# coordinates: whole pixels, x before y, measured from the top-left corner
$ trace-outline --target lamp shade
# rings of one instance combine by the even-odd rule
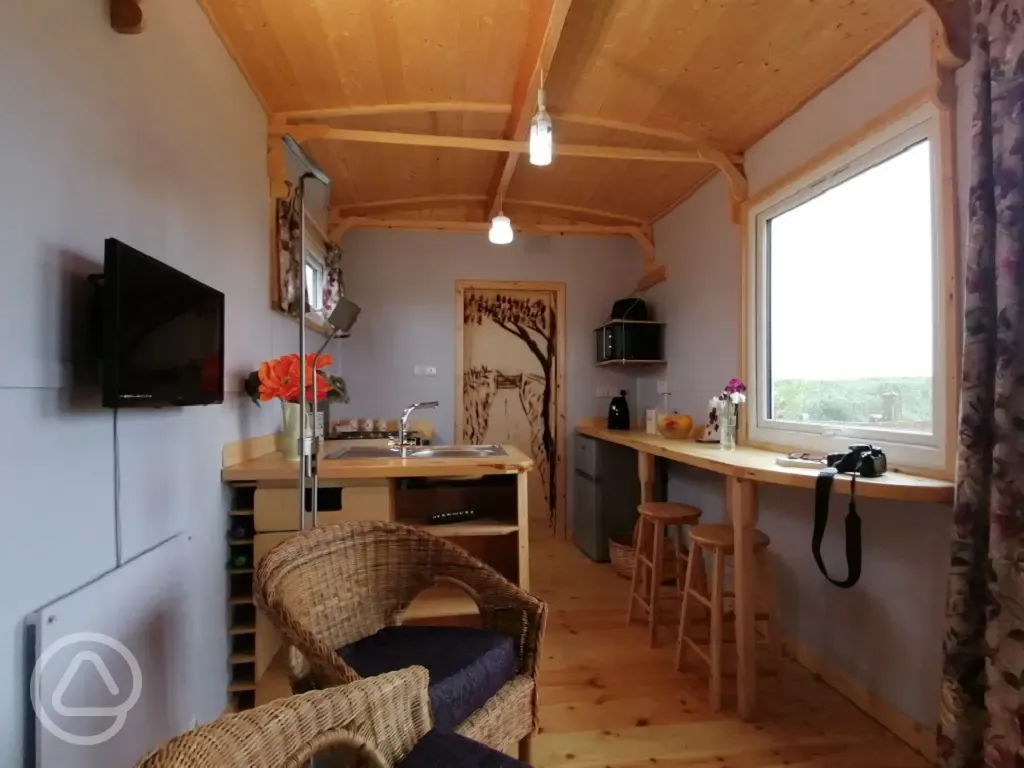
[[[551,119],[544,106],[540,105],[536,113],[532,118],[529,137],[529,160],[532,165],[539,166],[546,166],[551,164],[553,157],[553,127]]]
[[[504,245],[512,242],[514,235],[510,219],[503,214],[499,214],[492,219],[491,225],[488,235],[489,241],[494,244]]]

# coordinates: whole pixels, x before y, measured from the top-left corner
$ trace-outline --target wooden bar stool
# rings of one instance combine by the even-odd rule
[[[700,509],[687,504],[664,502],[646,502],[638,506],[639,518],[635,543],[635,556],[627,617],[627,624],[633,621],[636,602],[646,611],[649,623],[650,645],[654,648],[656,641],[658,614],[658,593],[665,576],[663,572],[665,534],[670,529],[676,527],[674,542],[676,561],[676,578],[680,591],[688,560],[682,541],[683,527],[697,523],[702,513]]]
[[[725,591],[725,558],[732,555],[734,550],[733,526],[726,524],[707,524],[690,527],[691,550],[684,582],[677,649],[676,666],[681,672],[686,648],[691,649],[710,666],[710,703],[713,711],[720,711],[722,704],[722,684],[723,628],[725,621],[735,619],[734,612],[725,613],[725,598],[735,598],[734,593]],[[771,540],[765,533],[757,529],[754,533],[754,550],[757,564],[759,591],[755,620],[764,624],[760,640],[768,645],[775,665],[781,657],[781,640],[775,622],[774,587],[770,565],[766,552]],[[686,631],[694,607],[693,600],[708,607],[710,614],[708,654]],[[704,550],[711,552],[713,561],[710,596],[706,596],[694,565],[702,560]]]

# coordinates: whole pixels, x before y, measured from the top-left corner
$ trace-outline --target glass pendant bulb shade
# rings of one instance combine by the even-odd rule
[[[502,213],[500,213],[492,219],[488,235],[489,241],[494,244],[504,245],[512,242],[514,235],[510,219]]]
[[[538,109],[531,121],[529,137],[529,159],[531,164],[537,166],[546,166],[551,164],[553,157],[553,124],[545,106],[545,94],[542,88],[538,93]]]

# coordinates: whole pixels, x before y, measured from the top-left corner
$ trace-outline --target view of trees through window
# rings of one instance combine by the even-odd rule
[[[869,378],[865,379],[827,380],[793,379],[774,380],[772,418],[785,421],[854,424],[874,424],[896,429],[928,432],[931,428],[932,414],[932,377],[905,377],[890,379]]]
[[[907,432],[932,433],[934,316],[933,247],[931,160],[929,140],[920,140],[800,203],[780,210],[766,220],[768,338],[766,367],[769,377],[768,419],[785,421],[849,425],[859,424]]]

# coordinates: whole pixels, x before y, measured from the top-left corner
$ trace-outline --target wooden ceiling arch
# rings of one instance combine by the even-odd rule
[[[737,3],[654,0],[423,0],[349,0],[339,4],[312,0],[198,0],[270,116],[269,168],[278,188],[284,164],[275,145],[285,132],[297,139],[333,179],[331,200],[338,232],[361,227],[479,231],[499,208],[507,204],[524,230],[569,232],[578,223],[581,233],[629,235],[641,245],[648,268],[656,267],[649,232],[652,222],[718,171],[726,176],[733,205],[747,197],[742,152],[920,14],[928,14],[935,26],[936,62],[952,68],[965,60],[967,0],[851,0],[811,3],[801,0]],[[555,163],[543,169],[520,162],[542,79],[555,125]]]

